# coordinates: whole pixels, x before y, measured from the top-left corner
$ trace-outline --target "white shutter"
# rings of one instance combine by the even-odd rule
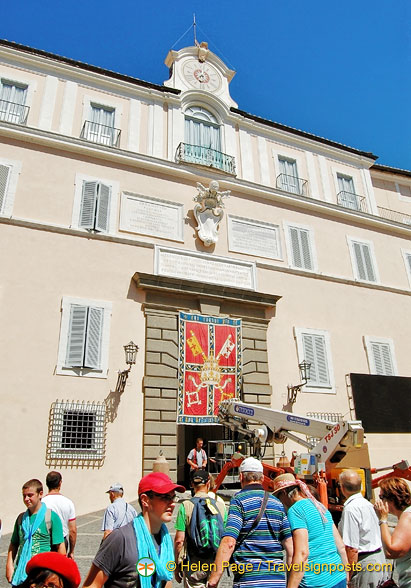
[[[94,181],[83,181],[83,187],[80,214],[79,226],[82,228],[91,229],[95,228],[95,220],[97,197],[98,186],[98,182]]]
[[[0,164],[0,214],[3,210],[6,198],[6,193],[8,184],[8,180],[10,171],[10,167],[3,165]]]
[[[71,305],[70,310],[70,318],[68,334],[68,338],[65,367],[82,367],[83,365],[86,331],[87,323],[88,307],[79,305]]]
[[[411,276],[411,254],[406,254],[406,261],[408,265],[408,268]]]
[[[376,278],[371,256],[370,249],[369,245],[365,243],[360,243],[354,242],[353,247],[357,268],[358,275],[359,279],[374,282],[376,281]]]
[[[323,335],[314,335],[306,333],[302,333],[302,338],[304,358],[308,363],[311,363],[310,378],[307,385],[316,386],[329,386],[330,382],[329,371],[327,359],[326,343]]]
[[[90,307],[89,310],[88,315],[85,356],[84,367],[99,369],[101,365],[101,347],[103,327],[104,309],[102,308],[98,308]]]
[[[293,265],[298,268],[312,270],[313,268],[313,263],[311,251],[310,238],[309,231],[290,226],[290,238],[292,253]]]
[[[109,224],[110,199],[111,195],[111,188],[103,184],[100,184],[97,204],[96,219],[95,227],[96,231],[108,232]]]
[[[385,343],[371,342],[371,350],[373,358],[375,369],[375,373],[378,375],[395,375],[393,363],[391,355],[391,350],[389,345]]]

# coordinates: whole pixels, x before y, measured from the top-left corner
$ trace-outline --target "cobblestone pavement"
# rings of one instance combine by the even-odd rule
[[[83,582],[87,574],[93,559],[97,551],[102,538],[101,525],[104,510],[100,510],[77,518],[77,527],[78,531],[77,542],[75,552],[75,559],[80,571]],[[6,582],[5,573],[7,551],[11,536],[11,534],[2,536],[0,540],[0,588],[10,588],[10,585]],[[228,576],[225,574],[218,588],[231,588],[232,582]],[[175,533],[174,526],[175,521],[178,510],[178,503],[174,511],[173,520],[168,526],[173,538]],[[138,502],[130,503],[139,511]],[[175,587],[183,586],[173,581]]]

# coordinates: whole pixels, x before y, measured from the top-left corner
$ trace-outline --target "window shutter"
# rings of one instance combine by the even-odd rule
[[[303,333],[302,339],[304,354],[304,358],[307,362],[311,363],[310,378],[308,385],[321,386],[329,386],[330,384],[329,371],[327,361],[326,345],[324,336],[320,335],[314,335]]]
[[[82,228],[93,229],[95,224],[95,215],[97,198],[98,182],[92,181],[83,181],[83,188],[81,205],[79,226]]]
[[[406,254],[406,259],[408,266],[408,268],[411,276],[411,254]]]
[[[100,183],[99,188],[99,194],[97,204],[96,219],[96,223],[95,227],[96,231],[108,232],[109,218],[110,203],[111,191],[110,187]]]
[[[374,363],[376,375],[395,375],[394,370],[393,364],[391,356],[391,350],[389,345],[384,343],[372,342],[371,347]]]
[[[4,165],[0,165],[0,213],[2,212],[4,205],[6,197],[6,192],[8,183],[8,179],[10,171],[10,167]]]
[[[85,356],[84,367],[99,369],[101,365],[101,346],[103,327],[104,308],[98,308],[90,307],[89,309],[88,318]]]
[[[310,244],[309,232],[303,229],[299,229],[294,227],[290,227],[290,237],[293,261],[293,265],[298,268],[313,270],[313,265]]]
[[[89,307],[77,305],[71,305],[70,312],[70,318],[67,349],[65,367],[83,367],[84,350],[86,332],[88,308]]]
[[[372,261],[369,246],[364,243],[358,243],[354,242],[353,245],[356,262],[357,266],[358,274],[359,279],[374,282],[376,281],[376,279]]]

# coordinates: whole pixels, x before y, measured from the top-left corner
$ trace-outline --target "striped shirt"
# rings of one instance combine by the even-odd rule
[[[263,487],[259,484],[250,484],[242,489],[231,501],[224,535],[234,538],[240,545],[235,549],[233,557],[236,568],[234,566],[234,587],[249,588],[255,587],[286,588],[285,572],[281,570],[284,554],[282,542],[291,536],[290,526],[282,504],[279,500],[272,496],[269,497],[266,508],[258,525],[250,534],[246,536],[258,514],[264,495]],[[240,571],[249,563],[248,568]],[[280,572],[276,567],[280,566]]]
[[[299,529],[307,529],[308,533],[309,556],[306,563],[310,569],[306,571],[300,584],[301,588],[331,588],[335,586],[346,578],[346,573],[336,546],[333,534],[333,522],[329,511],[325,511],[326,522],[324,522],[318,510],[310,499],[300,499],[289,508],[287,513],[290,523],[292,531]],[[322,569],[322,564],[327,564],[327,567],[333,564],[339,567],[330,573],[325,566]]]

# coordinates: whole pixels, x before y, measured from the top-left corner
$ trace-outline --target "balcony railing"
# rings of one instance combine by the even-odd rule
[[[236,174],[235,163],[235,158],[231,156],[210,148],[194,145],[184,143],[180,143],[177,149],[176,156],[176,160],[179,162],[183,161],[184,162],[197,164],[218,169],[230,174],[234,175]]]
[[[411,215],[388,209],[382,207],[378,207],[379,216],[388,220],[407,225],[411,225]]]
[[[121,130],[116,128],[112,127],[89,121],[85,121],[82,129],[80,137],[87,140],[92,142],[110,146],[114,147],[118,147],[119,145]]]
[[[11,102],[4,100],[0,100],[0,120],[16,124],[26,124],[27,119],[29,111],[29,107],[24,105]]]
[[[308,196],[308,180],[303,179],[299,177],[281,173],[277,176],[276,183],[276,187],[281,190],[284,191],[302,196]]]
[[[337,203],[341,206],[352,210],[359,211],[367,213],[368,211],[367,209],[366,198],[357,194],[345,191],[340,191],[337,195]]]

